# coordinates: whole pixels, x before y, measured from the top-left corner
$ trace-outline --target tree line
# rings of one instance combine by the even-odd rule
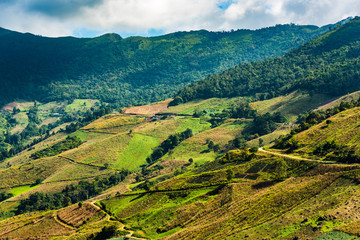
[[[170,135],[169,137],[160,144],[160,146],[156,147],[151,154],[146,160],[149,165],[150,163],[150,165],[154,163],[172,149],[173,149],[186,139],[191,137],[193,134],[191,129],[188,129],[183,132]]]
[[[80,181],[77,186],[72,184],[67,186],[60,192],[54,193],[50,193],[46,194],[41,192],[37,192],[33,194],[31,194],[28,198],[20,200],[20,203],[15,211],[15,214],[21,214],[27,212],[46,210],[62,208],[78,202],[83,201],[98,195],[103,191],[109,188],[118,184],[125,179],[126,176],[131,173],[127,170],[123,170],[120,172],[112,175],[108,177],[102,178],[96,178],[92,181]]]

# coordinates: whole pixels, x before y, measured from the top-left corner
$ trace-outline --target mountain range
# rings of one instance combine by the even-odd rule
[[[162,36],[146,38],[142,37],[131,37],[123,39],[118,34],[107,34],[94,38],[76,38],[72,37],[50,38],[0,29],[0,84],[1,104],[5,104],[14,100],[36,100],[42,102],[80,98],[84,99],[89,98],[96,99],[110,103],[116,102],[121,106],[153,102],[170,97],[187,84],[203,78],[211,74],[218,73],[244,62],[252,62],[282,55],[306,42],[315,38],[328,31],[333,25],[324,26],[320,28],[315,26],[300,26],[292,25],[279,25],[258,30],[240,30],[229,32],[214,32],[204,31],[178,32]]]

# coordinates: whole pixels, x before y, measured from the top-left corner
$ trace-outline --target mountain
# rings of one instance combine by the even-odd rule
[[[192,84],[177,93],[172,104],[190,101],[194,99],[204,99],[214,97],[252,96],[262,100],[289,93],[295,90],[303,90],[313,93],[320,93],[327,94],[331,96],[340,96],[347,93],[359,90],[360,86],[359,78],[360,76],[359,67],[360,45],[360,18],[355,18],[318,38],[288,53],[284,56],[263,61],[244,64],[241,64],[220,74],[213,75],[201,81]]]
[[[178,32],[162,36],[146,38],[142,37],[131,37],[123,39],[118,34],[107,34],[94,38],[77,38],[71,37],[51,38],[15,32],[0,28],[0,93],[2,105],[18,99],[46,102],[57,100],[72,100],[76,98],[90,99],[96,99],[108,102],[116,102],[123,106],[157,101],[171,96],[187,84],[203,78],[211,74],[221,72],[242,62],[251,62],[281,55],[311,40],[328,31],[330,25],[321,28],[314,26],[300,26],[292,25],[279,25],[254,31],[250,30],[240,30],[229,32],[209,32],[204,30],[187,32]]]
[[[210,79],[222,78],[214,86],[218,90],[209,92],[235,97],[220,97],[191,100],[184,97],[174,106],[169,106],[169,100],[141,106],[123,108],[120,114],[93,100],[42,103],[34,102],[15,102],[6,106],[2,127],[7,130],[4,139],[0,138],[3,155],[0,165],[0,239],[27,239],[36,237],[40,239],[75,239],[88,240],[117,238],[122,239],[345,239],[356,239],[360,234],[359,194],[360,156],[359,144],[360,108],[359,91],[344,95],[356,89],[357,79],[343,78],[325,78],[325,69],[330,68],[329,73],[357,75],[357,69],[351,69],[351,62],[356,67],[359,19],[354,19],[280,58],[242,65],[193,85],[193,95],[201,93],[199,86],[211,87]],[[26,127],[28,145],[15,145],[22,139],[20,131],[27,121],[32,127]],[[234,72],[240,69],[247,72],[248,82],[242,83]],[[341,81],[343,89],[337,91],[331,83],[326,89],[323,84]],[[231,89],[237,84],[244,90],[241,95]],[[288,77],[295,67],[298,71],[296,80]],[[190,87],[179,92],[189,95]],[[33,134],[36,124],[43,125]],[[322,77],[325,82],[311,82]]]

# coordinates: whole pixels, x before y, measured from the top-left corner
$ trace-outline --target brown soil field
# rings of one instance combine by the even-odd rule
[[[51,212],[43,213],[25,214],[0,222],[0,239],[10,239],[14,240],[31,239],[43,240],[48,239],[55,236],[64,236],[73,233],[74,231],[72,228],[60,223],[56,220]]]
[[[62,209],[57,212],[57,216],[60,221],[66,224],[74,227],[78,227],[82,225],[87,221],[98,215],[103,215],[104,218],[106,216],[99,207],[96,206],[90,203],[82,203],[81,208],[79,204],[75,204],[68,207]]]
[[[164,101],[156,103],[157,104],[149,105],[139,106],[127,108],[123,110],[123,113],[128,114],[150,115],[154,115],[155,114],[166,110],[168,106],[168,103],[173,99],[169,99]]]

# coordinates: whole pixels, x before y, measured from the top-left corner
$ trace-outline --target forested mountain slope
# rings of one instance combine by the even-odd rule
[[[176,104],[189,101],[195,99],[204,99],[214,97],[256,96],[260,99],[265,99],[291,92],[292,90],[300,89],[315,93],[322,93],[334,96],[338,96],[355,91],[360,89],[360,84],[359,80],[360,74],[359,68],[360,64],[360,18],[355,18],[349,22],[285,55],[285,56],[259,62],[243,64],[237,66],[220,74],[214,75],[191,85],[178,92],[172,104]]]
[[[242,62],[251,62],[282,55],[304,43],[309,41],[328,31],[329,26],[319,28],[315,26],[299,26],[293,25],[279,25],[254,31],[250,30],[240,30],[229,32],[212,32],[204,31],[178,32],[162,36],[149,38],[139,37],[130,37],[123,40],[118,34],[108,34],[95,38],[75,38],[71,37],[49,38],[15,32],[0,28],[0,105],[17,99],[36,100],[46,102],[54,100],[67,100],[77,98],[88,98],[97,99],[108,102],[118,102],[122,105],[144,103],[169,97],[188,83],[201,79],[210,74],[221,72]]]

